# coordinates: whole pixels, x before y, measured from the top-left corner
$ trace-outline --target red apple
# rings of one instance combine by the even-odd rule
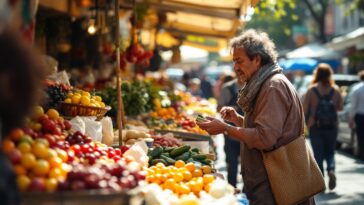
[[[21,161],[22,154],[21,153],[18,149],[14,149],[13,151],[9,153],[9,157],[11,162],[12,162],[13,165],[19,164]]]
[[[35,177],[35,178],[32,179],[29,185],[28,190],[31,191],[45,191],[45,183],[43,179]]]

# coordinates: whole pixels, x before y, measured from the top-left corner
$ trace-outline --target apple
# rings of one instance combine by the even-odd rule
[[[19,164],[21,161],[22,156],[21,152],[17,149],[14,149],[13,151],[9,153],[9,157],[11,162],[12,162],[13,165]]]
[[[72,125],[70,121],[66,120],[65,119],[63,123],[65,127],[65,131],[66,129],[67,131],[71,129]]]
[[[57,143],[55,142],[57,141],[55,136],[50,134],[45,134],[41,137],[47,140],[49,144],[50,147],[54,147]]]
[[[70,186],[71,190],[84,190],[86,187],[86,185],[84,181],[78,180],[76,180],[72,182]]]
[[[28,190],[31,191],[44,191],[46,190],[45,183],[44,179],[36,177],[32,179],[29,185]]]
[[[96,189],[100,188],[99,186],[99,182],[100,180],[98,176],[96,175],[98,174],[91,174],[87,176],[86,176],[84,180],[85,182],[86,187],[89,189]]]
[[[124,154],[128,149],[129,151],[129,147],[125,145],[121,145],[123,146],[120,146],[121,154]]]

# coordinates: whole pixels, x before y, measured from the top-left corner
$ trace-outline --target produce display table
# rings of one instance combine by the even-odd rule
[[[82,204],[89,205],[98,205],[102,204],[113,205],[139,205],[143,204],[143,198],[139,187],[135,189],[127,192],[120,192],[105,190],[97,190],[77,191],[57,192],[53,193],[35,192],[28,192],[22,193],[22,205],[78,205]]]

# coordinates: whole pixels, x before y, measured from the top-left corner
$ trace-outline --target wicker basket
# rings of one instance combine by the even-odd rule
[[[83,116],[96,116],[97,118],[97,120],[101,120],[103,117],[111,108],[110,106],[106,106],[105,108],[99,107],[89,106],[81,105],[77,104],[67,103],[62,102],[60,105],[60,110],[62,114],[63,115],[68,117]]]

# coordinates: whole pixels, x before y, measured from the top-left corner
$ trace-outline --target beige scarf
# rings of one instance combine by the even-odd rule
[[[281,73],[282,69],[277,65],[279,64],[271,63],[273,64],[268,64],[261,67],[252,77],[246,84],[243,88],[239,90],[237,103],[243,110],[246,117],[249,117],[254,108],[255,104],[255,101],[261,87],[266,80],[271,76],[277,73]]]

